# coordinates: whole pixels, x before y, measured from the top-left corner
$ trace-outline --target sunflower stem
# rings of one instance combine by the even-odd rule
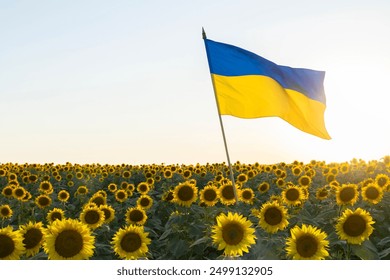
[[[21,219],[22,221],[23,209],[23,202],[21,201],[19,201],[19,206],[18,221],[18,225],[21,225],[22,224]]]
[[[351,258],[351,248],[349,243],[347,241],[346,246],[346,260],[350,260]]]
[[[35,207],[32,207],[31,212],[31,216],[33,221],[35,222],[36,221],[35,216]]]

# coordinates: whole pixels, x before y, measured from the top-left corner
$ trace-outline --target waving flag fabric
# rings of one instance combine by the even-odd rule
[[[325,72],[307,69],[290,67],[278,65],[264,58],[246,50],[230,45],[205,39],[206,49],[209,65],[220,114],[244,118],[279,117],[304,132],[326,139],[331,139],[324,124],[324,114],[326,107],[326,101],[323,84]]]

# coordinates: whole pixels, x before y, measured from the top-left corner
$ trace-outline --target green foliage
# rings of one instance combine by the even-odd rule
[[[47,215],[50,210],[56,208],[64,209],[66,218],[78,219],[83,207],[96,192],[104,190],[107,196],[107,203],[115,209],[115,217],[113,221],[94,230],[96,241],[93,259],[117,259],[110,242],[116,231],[126,225],[125,213],[128,208],[136,206],[137,199],[140,195],[136,190],[136,186],[151,176],[155,181],[149,194],[153,199],[153,206],[146,210],[148,218],[144,227],[152,241],[148,248],[147,259],[223,259],[223,251],[218,251],[211,237],[211,231],[216,222],[215,218],[219,213],[236,212],[248,218],[256,229],[256,244],[251,247],[249,253],[243,255],[241,259],[286,259],[285,243],[290,234],[290,229],[296,225],[309,224],[317,227],[326,232],[329,243],[330,259],[362,259],[367,260],[390,259],[390,191],[385,191],[382,201],[375,205],[369,203],[360,196],[358,202],[353,205],[341,206],[336,203],[335,194],[327,181],[326,170],[334,168],[338,171],[335,177],[338,184],[352,183],[361,186],[368,179],[374,180],[379,173],[389,176],[390,167],[382,161],[363,162],[354,160],[349,163],[337,163],[327,164],[320,162],[305,164],[297,162],[289,164],[282,163],[273,165],[250,165],[238,163],[234,165],[234,176],[254,170],[254,176],[240,187],[251,188],[255,193],[253,204],[239,203],[227,206],[219,202],[214,207],[207,207],[197,202],[188,207],[183,207],[171,201],[164,201],[165,193],[184,181],[195,180],[199,192],[210,182],[218,187],[222,184],[215,181],[216,175],[221,175],[226,179],[230,179],[226,164],[189,165],[142,165],[138,166],[124,165],[74,165],[70,164],[60,165],[33,165],[1,164],[0,169],[4,171],[0,179],[0,191],[13,184],[21,186],[32,195],[24,202],[0,193],[0,205],[9,205],[14,214],[9,218],[0,218],[1,228],[11,225],[15,229],[29,221],[41,221],[48,227]],[[285,230],[270,234],[264,231],[259,225],[259,218],[252,213],[259,210],[263,204],[275,196],[280,198],[282,188],[275,185],[277,168],[285,172],[284,182],[299,185],[299,177],[313,171],[308,196],[299,206],[288,206],[289,224]],[[355,209],[361,207],[370,213],[375,222],[374,231],[370,238],[360,245],[352,245],[339,238],[335,231],[336,220],[346,208]],[[53,186],[54,192],[48,195],[53,199],[51,205],[44,209],[38,208],[34,200],[40,193],[39,186],[46,176]],[[122,182],[134,185],[135,189],[126,201],[122,203],[117,201],[114,194],[107,190],[109,183],[114,183],[119,187]],[[327,186],[330,195],[322,200],[316,199],[316,190]],[[60,190],[67,190],[71,195],[66,203],[58,200],[57,195]],[[268,192],[261,194],[257,188],[262,182],[269,182],[270,188]],[[86,186],[89,192],[85,195],[77,194],[78,186]],[[292,166],[299,166],[304,171],[298,176],[293,175]],[[163,176],[166,168],[173,168],[173,175],[170,179]],[[191,178],[184,178],[180,172],[184,170],[192,170]],[[31,183],[25,178],[31,174],[36,174],[39,179]],[[47,259],[46,254],[41,250],[33,259]],[[349,168],[345,173],[339,172],[341,164],[347,164]],[[132,173],[129,178],[122,177],[124,169]],[[13,181],[9,179],[10,174],[15,174],[18,179]],[[84,175],[80,180],[76,176],[77,171]]]

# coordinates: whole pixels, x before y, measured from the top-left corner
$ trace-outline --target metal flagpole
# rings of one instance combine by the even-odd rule
[[[227,144],[224,128],[221,115],[220,112],[220,108],[217,95],[216,92],[214,80],[212,76],[210,70],[210,75],[213,87],[214,94],[217,107],[220,125],[224,143],[225,149],[226,154],[229,167],[230,174],[230,178],[232,183],[233,190],[236,201],[236,203],[238,203],[238,199],[237,190],[235,184],[234,176],[232,166],[230,160]],[[202,28],[202,37],[204,40],[207,39],[206,34],[203,27]],[[207,58],[208,56],[207,43],[206,45],[205,43]]]

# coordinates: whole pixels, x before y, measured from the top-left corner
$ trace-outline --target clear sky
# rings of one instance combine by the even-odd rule
[[[245,120],[228,116],[223,117],[231,161],[269,163],[318,160],[341,162],[356,158],[377,160],[390,153],[390,90],[388,84],[390,73],[390,0],[357,1],[335,0],[320,1],[306,0],[178,1],[123,1],[84,0],[76,1],[26,0],[14,1],[0,0],[0,163],[10,162],[17,163],[99,163],[120,164],[181,163],[185,164],[226,162],[226,158],[201,30],[204,26],[209,39],[235,45],[256,53],[278,64],[326,71],[324,87],[327,99],[325,123],[332,140],[324,140],[301,131],[278,118],[266,118]]]

